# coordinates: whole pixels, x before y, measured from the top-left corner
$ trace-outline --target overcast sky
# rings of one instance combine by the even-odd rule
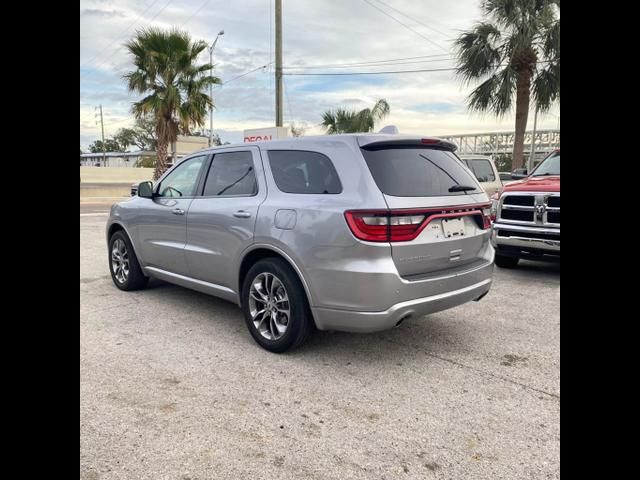
[[[80,144],[84,149],[100,135],[94,116],[96,106],[103,104],[105,136],[112,136],[118,129],[133,124],[129,106],[139,97],[128,94],[121,76],[132,66],[123,45],[140,28],[149,26],[168,27],[177,26],[188,31],[194,39],[211,42],[222,28],[225,32],[214,50],[215,74],[228,84],[214,89],[214,128],[223,141],[242,142],[242,129],[273,126],[275,122],[274,97],[274,68],[268,67],[234,80],[237,76],[273,61],[273,0],[80,0]],[[480,18],[480,0],[283,0],[283,22],[284,64],[286,73],[356,72],[443,69],[454,67],[451,47],[453,38]],[[284,123],[307,124],[307,134],[323,133],[319,125],[322,111],[340,106],[361,109],[374,104],[377,99],[386,98],[392,113],[376,127],[395,124],[402,133],[437,135],[514,130],[513,115],[498,119],[490,115],[469,114],[464,101],[472,87],[464,85],[451,71],[430,72],[349,76],[285,76]],[[538,129],[558,127],[559,107],[538,120]],[[339,67],[335,65],[378,61],[402,58],[387,65]],[[203,64],[209,61],[207,50],[202,57]],[[534,125],[531,112],[528,129]]]

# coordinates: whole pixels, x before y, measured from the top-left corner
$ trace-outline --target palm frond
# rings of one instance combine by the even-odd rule
[[[202,125],[208,111],[213,105],[213,101],[206,92],[210,85],[221,83],[219,78],[208,74],[212,67],[209,63],[197,64],[197,57],[208,47],[205,41],[192,41],[188,32],[176,29],[166,30],[154,27],[139,29],[134,37],[124,45],[132,58],[133,70],[123,76],[129,90],[147,96],[132,105],[132,111],[136,117],[151,116],[155,119],[159,142],[165,144],[173,139],[181,131],[188,133],[192,126]]]
[[[547,112],[554,103],[560,99],[560,66],[559,61],[556,63],[551,63],[545,68],[537,72],[533,82],[533,95],[536,106],[540,112]]]
[[[458,64],[456,73],[466,81],[470,81],[476,78],[484,76],[494,70],[500,63],[502,59],[502,54],[501,49],[498,43],[501,37],[501,33],[495,25],[488,23],[479,23],[470,31],[462,33],[454,42],[454,46],[457,50]]]

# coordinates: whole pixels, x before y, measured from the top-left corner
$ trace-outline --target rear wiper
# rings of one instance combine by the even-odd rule
[[[458,192],[472,190],[476,190],[476,186],[458,185],[454,185],[447,190],[450,192]]]

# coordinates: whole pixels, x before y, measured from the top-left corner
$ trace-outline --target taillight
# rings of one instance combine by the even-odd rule
[[[354,236],[361,240],[376,242],[393,242],[410,241],[416,238],[429,222],[438,218],[451,218],[467,216],[482,217],[482,229],[488,229],[491,225],[489,218],[489,205],[482,205],[478,206],[462,206],[453,208],[449,207],[425,210],[414,210],[408,211],[404,210],[345,211],[345,218]]]
[[[496,221],[498,204],[501,192],[495,192],[491,197],[491,205],[489,210],[489,214],[490,222],[494,222]]]
[[[483,219],[483,228],[486,229],[490,228],[493,221],[495,221],[495,215],[492,213],[493,209],[492,207],[488,208],[484,208],[482,209]]]
[[[384,242],[388,241],[388,217],[387,212],[382,213],[378,212],[368,212],[364,213],[358,212],[345,212],[345,216],[348,224],[351,230],[356,237],[362,240],[377,242]]]

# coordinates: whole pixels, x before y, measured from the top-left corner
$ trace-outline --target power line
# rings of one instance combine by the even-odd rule
[[[353,66],[358,66],[364,64],[374,64],[405,60],[410,60],[422,58],[430,58],[450,56],[450,54],[435,54],[418,56],[398,58],[389,59],[383,60],[361,61],[362,62],[348,63],[332,64],[330,65]],[[305,66],[300,66],[300,68],[305,68]],[[293,66],[289,68],[298,68]],[[327,65],[321,65],[324,66],[329,66]]]
[[[289,69],[307,69],[330,68],[342,68],[365,67],[380,67],[398,65],[428,63],[447,61],[456,60],[455,57],[447,57],[447,58],[424,60],[405,61],[382,63],[370,63],[350,64],[346,64],[326,65],[304,66],[295,66],[283,67]]]
[[[417,19],[413,16],[408,15],[402,12],[390,5],[386,3],[381,0],[375,0],[379,3],[384,5],[392,10],[393,10],[403,16],[410,19],[419,24],[439,34],[444,36],[448,36],[449,34],[441,32],[433,27],[426,24]]]
[[[317,73],[284,73],[284,75],[297,76],[343,76],[366,75],[394,74],[407,73],[429,72],[452,71],[456,70],[456,68],[442,68],[438,69],[429,69],[407,70],[388,71],[374,72],[339,72],[331,73],[327,72]]]
[[[116,39],[114,41],[85,63],[84,66],[88,65],[90,63],[98,57],[105,51],[118,41],[119,38],[128,32],[131,27],[138,22],[147,11],[155,5],[159,0],[155,0],[127,27],[127,28],[117,35]]]
[[[199,13],[211,0],[205,0],[205,1],[186,21],[181,24],[180,25],[178,28],[181,28]]]
[[[174,0],[168,0],[168,1],[151,19],[147,22],[149,23],[153,22],[172,2]],[[117,49],[112,52],[110,56],[109,56],[104,60],[110,60],[117,52],[123,48],[124,48],[124,45],[120,45]],[[112,41],[112,45],[117,41],[119,41],[117,40],[113,42]],[[120,38],[120,41],[124,40],[124,38]]]
[[[241,78],[254,72],[261,69],[265,68],[273,62],[269,62],[268,64],[262,65],[253,69],[242,74],[232,78],[232,79],[225,81],[220,85],[223,86],[231,82]]]
[[[373,4],[368,0],[362,0],[366,3],[401,25],[407,29],[418,35],[432,44],[445,51],[449,52],[449,50],[445,48],[406,24],[402,22],[388,13],[377,6]]]

